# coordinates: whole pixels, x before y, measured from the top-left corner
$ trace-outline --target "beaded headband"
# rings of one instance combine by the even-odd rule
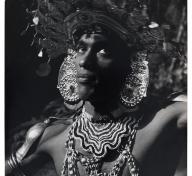
[[[100,28],[114,32],[122,39],[126,42],[128,46],[133,46],[139,50],[146,50],[149,52],[153,52],[158,50],[162,48],[162,44],[164,39],[163,33],[157,23],[151,23],[147,14],[147,7],[144,1],[138,0],[119,0],[121,1],[113,0],[38,0],[38,7],[35,13],[34,18],[35,28],[37,33],[36,38],[41,47],[45,48],[50,58],[56,58],[61,55],[66,54],[69,48],[72,49],[75,47],[76,40],[81,33],[78,31],[85,31],[91,28],[95,29]]]

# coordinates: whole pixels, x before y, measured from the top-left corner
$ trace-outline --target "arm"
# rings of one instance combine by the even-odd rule
[[[12,153],[10,157],[6,160],[5,165],[5,175],[11,174],[12,173],[22,175],[21,169],[22,170],[28,170],[30,171],[35,170],[31,168],[31,166],[38,166],[39,168],[39,165],[45,163],[46,160],[47,162],[47,156],[45,156],[41,150],[40,151],[37,144],[44,131],[48,125],[50,121],[48,120],[46,120],[42,123],[38,123],[29,129],[26,135],[25,140],[22,146],[14,153]],[[30,167],[30,169],[26,169]]]
[[[146,121],[144,121],[143,126],[138,130],[134,148],[133,153],[135,157],[140,164],[142,174],[145,175],[174,175],[175,169],[176,169],[186,143],[186,122],[181,126],[180,121],[185,122],[182,120],[186,118],[187,103],[178,99],[171,99],[165,106],[161,106],[156,112],[154,109],[154,113],[149,113],[144,117]]]
[[[187,125],[187,96],[184,94],[176,94],[177,95],[173,94],[168,97],[168,102],[170,103],[163,108],[158,111],[157,116],[156,118],[160,120],[160,125],[161,123],[161,122],[165,124],[161,126],[164,126],[169,123],[174,121],[175,122],[175,126],[177,130],[186,129]],[[162,117],[166,117],[167,118],[162,118]]]
[[[179,116],[177,121],[177,125],[178,129],[182,129],[187,127],[187,96],[185,95],[181,95],[173,99],[173,101],[181,102],[181,114]]]
[[[26,174],[28,176],[32,175],[36,172],[45,164],[50,160],[49,156],[46,155],[42,153],[36,152],[32,154],[23,159],[22,162],[18,163],[18,166],[15,168],[14,169],[10,168],[10,167],[7,161],[9,160],[6,160],[5,165],[5,175],[10,175],[8,174],[19,176],[24,176]]]

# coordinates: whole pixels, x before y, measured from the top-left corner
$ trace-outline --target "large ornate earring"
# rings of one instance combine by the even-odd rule
[[[145,51],[141,51],[136,54],[136,56],[131,61],[131,73],[126,76],[125,82],[120,95],[121,101],[125,106],[129,107],[133,107],[140,103],[143,98],[147,96],[147,90],[149,82],[149,71],[147,57],[147,52]]]
[[[58,88],[65,101],[68,103],[73,104],[77,103],[79,101],[78,90],[78,86],[76,78],[77,73],[76,68],[74,62],[74,60],[76,56],[76,52],[72,50],[69,50],[68,52],[68,56],[65,58],[61,66],[59,71],[58,82],[57,88]]]

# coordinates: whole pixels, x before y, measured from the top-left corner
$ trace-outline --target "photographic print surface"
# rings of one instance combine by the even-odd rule
[[[146,176],[154,175],[159,176],[186,176],[187,158],[186,146],[187,142],[187,119],[186,115],[187,107],[186,97],[187,87],[187,0],[72,0],[5,0],[5,138],[6,174],[23,174],[37,176],[66,176],[71,175],[110,176],[114,175],[121,176],[129,175]]]

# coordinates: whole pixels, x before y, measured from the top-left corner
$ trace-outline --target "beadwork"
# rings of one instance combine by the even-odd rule
[[[132,154],[131,153],[132,147],[133,147],[136,134],[136,129],[138,125],[138,121],[134,120],[134,118],[129,118],[132,119],[128,122],[127,135],[127,144],[124,146],[120,145],[117,147],[117,151],[119,151],[119,155],[117,159],[110,172],[109,173],[105,173],[101,172],[101,168],[102,166],[101,161],[104,157],[98,157],[94,154],[92,158],[89,158],[85,156],[79,152],[75,150],[75,132],[77,127],[79,127],[79,120],[82,119],[87,118],[81,114],[73,124],[69,133],[67,144],[66,146],[68,150],[66,156],[64,160],[62,169],[61,174],[61,176],[66,176],[71,175],[75,176],[79,175],[78,167],[77,166],[77,162],[80,162],[83,167],[85,167],[86,174],[90,176],[118,176],[125,165],[126,162],[127,164],[130,172],[132,176],[138,176],[139,172],[137,166],[136,168],[135,160]]]
[[[58,83],[57,87],[59,90],[65,101],[71,103],[78,102],[79,98],[78,93],[78,85],[76,80],[76,76],[77,72],[75,66],[74,62],[73,64],[74,57],[75,59],[76,54],[74,51],[70,50],[68,55],[64,60],[60,68],[58,79]]]
[[[140,103],[143,97],[146,97],[149,80],[149,70],[148,65],[147,56],[146,52],[138,52],[135,58],[132,59],[131,66],[131,70],[132,70],[131,74],[128,74],[125,81],[124,86],[121,92],[121,99],[122,103],[128,107],[133,107]]]

